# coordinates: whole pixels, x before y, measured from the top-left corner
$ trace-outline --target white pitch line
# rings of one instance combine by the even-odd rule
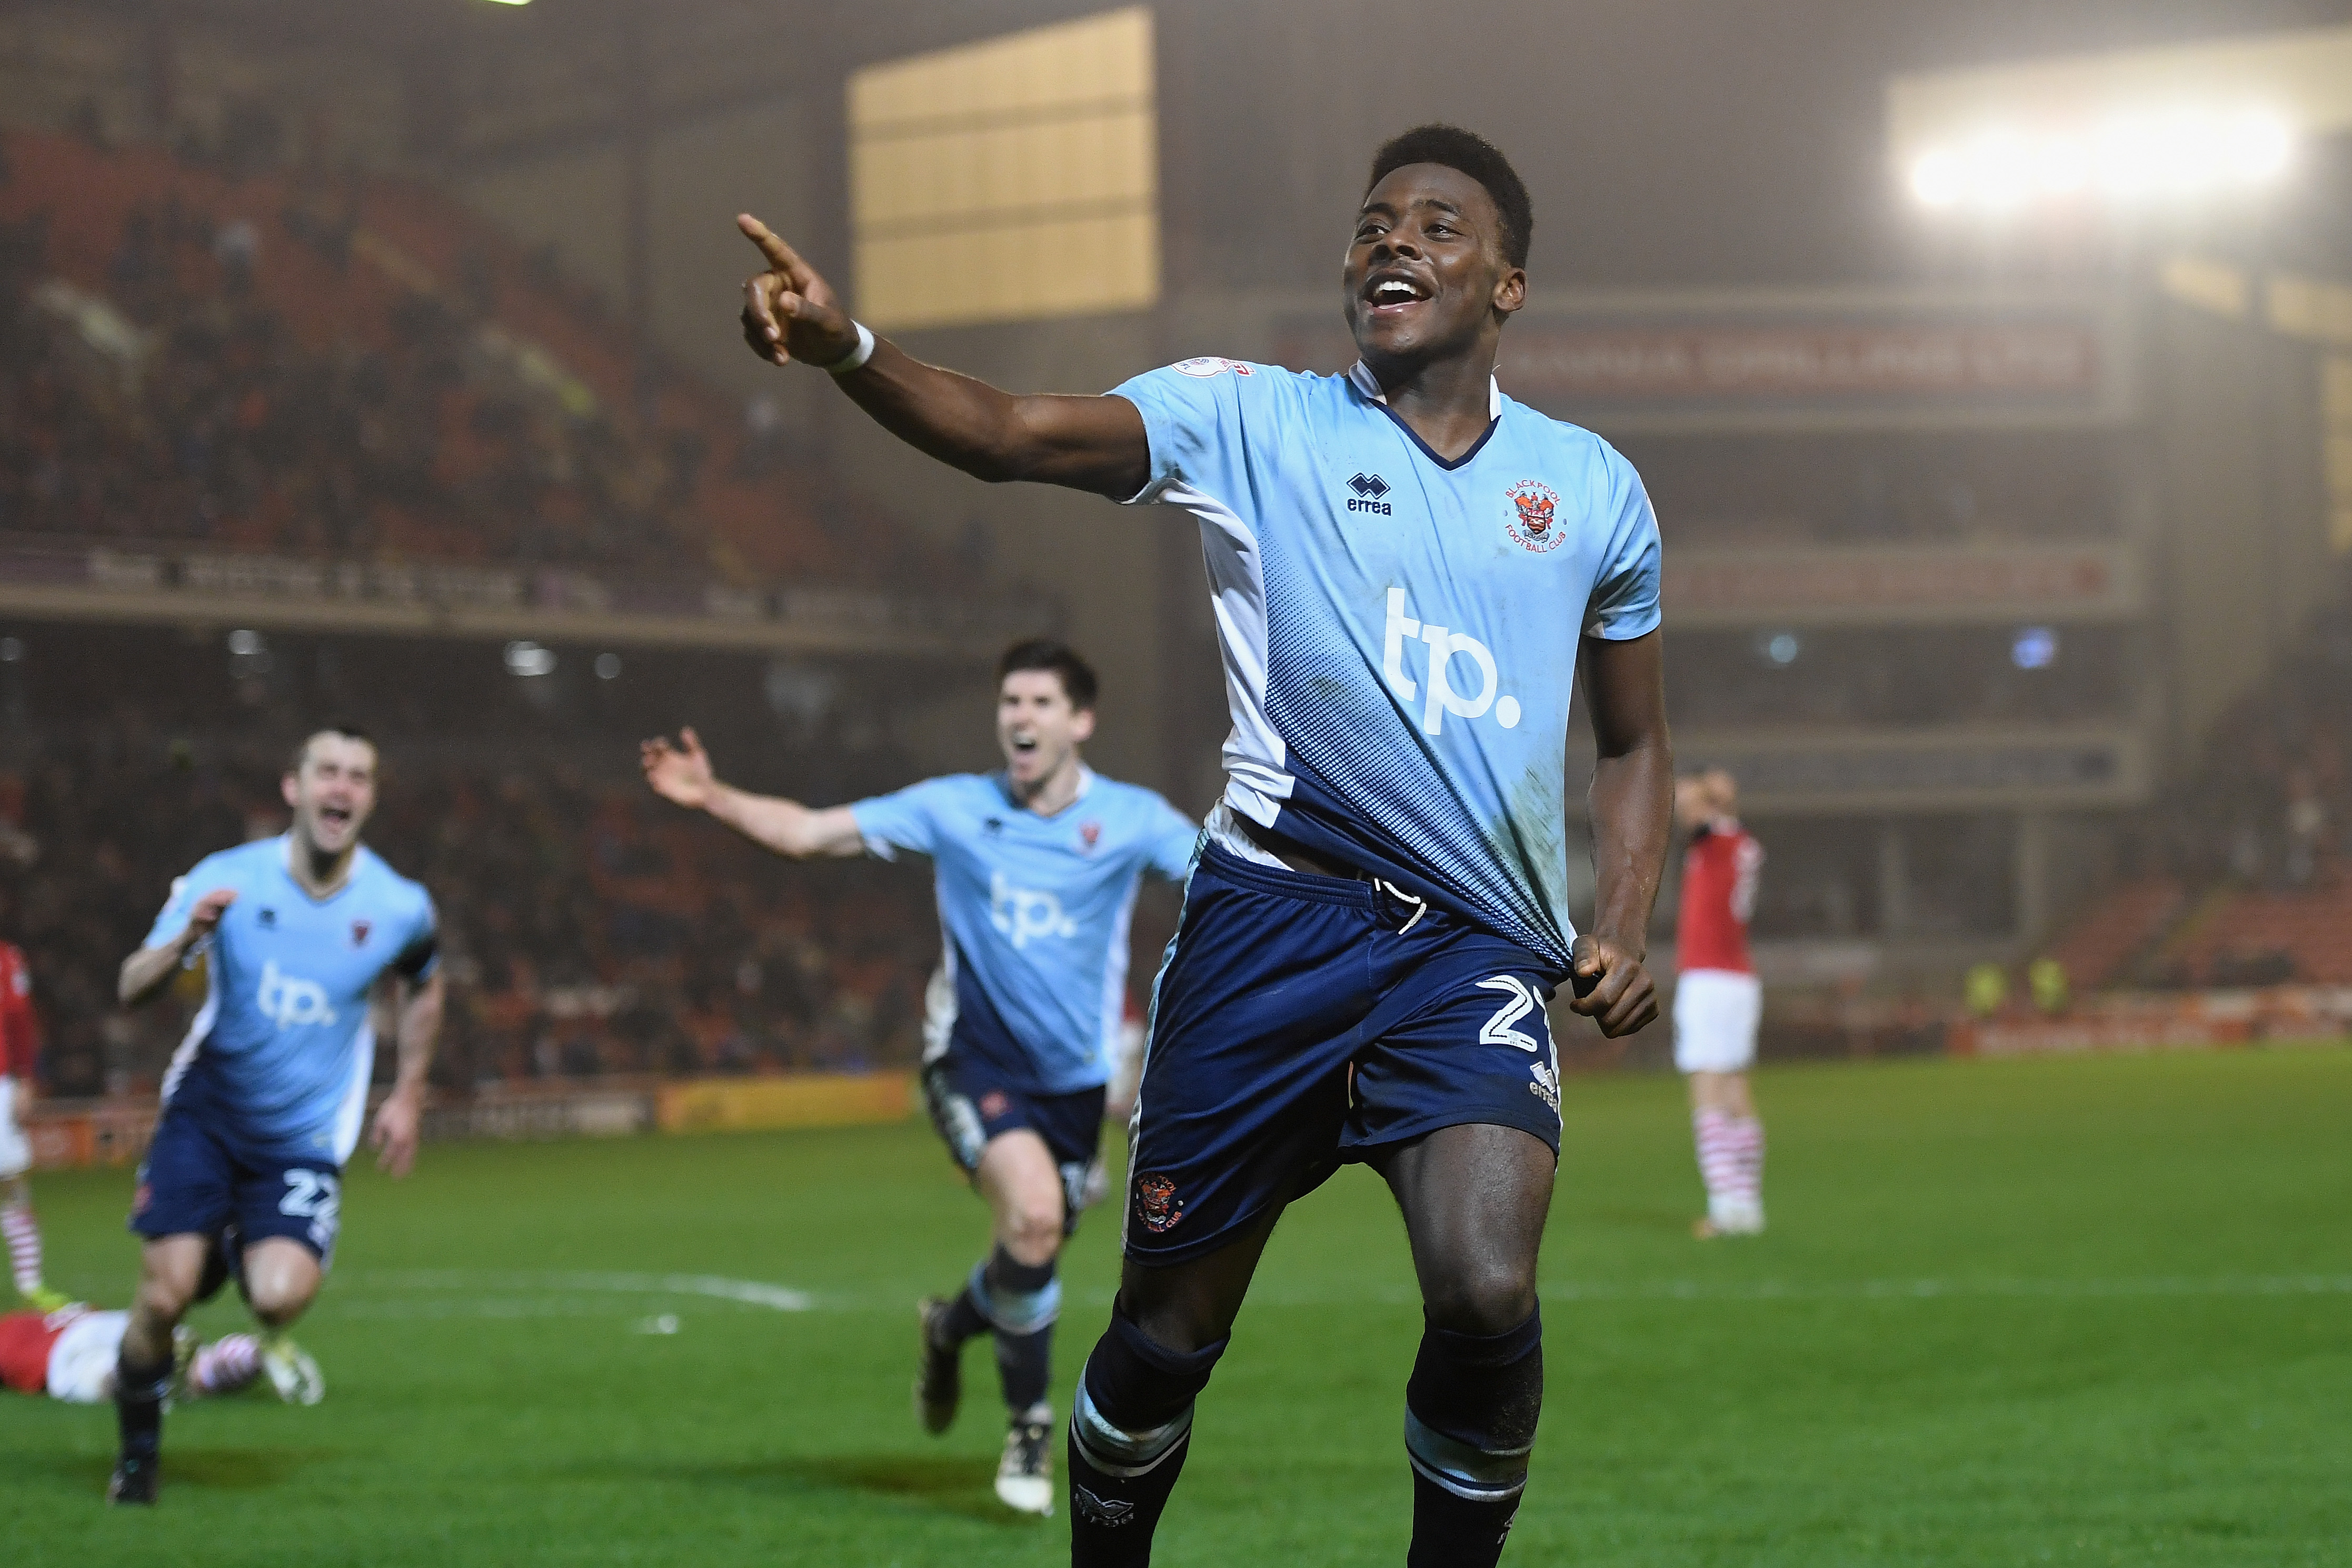
[[[775,1284],[712,1275],[602,1272],[540,1272],[457,1270],[370,1271],[354,1275],[351,1282],[364,1291],[370,1288],[395,1291],[575,1292],[698,1296],[744,1303],[786,1312],[813,1311],[817,1303],[807,1292]]]

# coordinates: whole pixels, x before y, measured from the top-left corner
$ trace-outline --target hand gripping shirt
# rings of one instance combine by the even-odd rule
[[[207,856],[176,883],[145,944],[158,946],[180,934],[198,899],[222,887],[237,893],[208,942],[209,992],[167,1071],[163,1089],[166,1106],[187,1109],[257,1147],[347,1161],[357,1142],[375,1054],[368,993],[387,969],[419,981],[437,964],[436,913],[425,888],[395,873],[366,846],[359,847],[345,883],[326,898],[313,898],[293,877],[282,835]]]
[[[953,1047],[1003,1073],[1007,1088],[1048,1094],[1078,1092],[1107,1082],[1125,1012],[1130,919],[1140,875],[1149,870],[1173,883],[1184,881],[1200,829],[1152,790],[1100,778],[1087,770],[1075,802],[1049,818],[1026,810],[1011,796],[1002,775],[944,776],[853,804],[852,812],[870,852],[887,860],[907,850],[933,859],[944,961],[927,1028],[927,1060]]]
[[[1343,377],[1209,358],[1148,372],[1114,390],[1140,409],[1150,441],[1151,480],[1133,500],[1181,506],[1199,518],[1233,720],[1223,808],[1323,856],[1391,881],[1566,969],[1574,932],[1565,901],[1565,740],[1580,636],[1636,639],[1659,625],[1660,537],[1647,497],[1631,465],[1601,439],[1493,392],[1489,429],[1461,458],[1443,460],[1388,408],[1378,382],[1361,363]]]

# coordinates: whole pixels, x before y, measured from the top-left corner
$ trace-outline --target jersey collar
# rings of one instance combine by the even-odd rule
[[[1082,761],[1079,768],[1077,788],[1069,803],[1050,817],[1038,814],[1018,801],[1012,794],[1007,775],[1001,769],[993,776],[1001,794],[1011,807],[1024,814],[1034,817],[1041,821],[1055,821],[1086,799],[1096,782],[1097,774]]]
[[[1349,382],[1366,399],[1378,406],[1426,457],[1444,470],[1454,471],[1466,465],[1478,454],[1498,427],[1504,402],[1497,380],[1490,374],[1490,422],[1485,432],[1459,457],[1449,460],[1437,453],[1390,407],[1385,392],[1367,365],[1360,359],[1348,372]]]

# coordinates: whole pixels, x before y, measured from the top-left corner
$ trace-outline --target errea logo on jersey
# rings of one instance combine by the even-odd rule
[[[1493,652],[1478,640],[1442,625],[1423,622],[1409,615],[1404,589],[1393,586],[1388,590],[1383,671],[1392,689],[1407,703],[1423,697],[1422,727],[1429,736],[1440,735],[1447,714],[1474,721],[1492,711],[1498,724],[1506,729],[1516,727],[1523,712],[1516,696],[1498,695],[1499,674]],[[1477,672],[1479,684],[1475,695],[1465,695],[1452,685],[1454,660],[1458,656],[1467,656]],[[1405,644],[1415,640],[1427,645],[1426,667],[1419,683],[1404,670]]]
[[[266,960],[256,998],[260,1011],[282,1028],[336,1023],[338,1017],[325,988],[319,983],[283,974],[273,960]]]
[[[1057,896],[1052,893],[1019,888],[1010,884],[1001,872],[992,876],[991,922],[1018,949],[1024,948],[1030,941],[1052,936],[1067,937],[1076,935],[1077,924],[1066,914]]]

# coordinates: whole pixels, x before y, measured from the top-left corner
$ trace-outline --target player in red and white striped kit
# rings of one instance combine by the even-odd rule
[[[1727,771],[1712,769],[1675,783],[1677,821],[1693,835],[1685,853],[1677,922],[1677,980],[1673,1010],[1675,1064],[1689,1081],[1697,1159],[1708,1198],[1708,1214],[1693,1228],[1700,1238],[1758,1234],[1765,1228],[1760,1187],[1766,1140],[1750,1095],[1748,1074],[1754,1060],[1762,1000],[1747,939],[1765,852],[1736,818],[1737,783]]]
[[[100,1311],[82,1302],[68,1302],[49,1313],[22,1312],[0,1314],[0,1387],[79,1404],[100,1404],[111,1401],[121,1343],[131,1319],[127,1311]],[[251,1333],[233,1333],[208,1344],[197,1345],[191,1332],[184,1329],[173,1393],[183,1399],[231,1394],[253,1383],[260,1372],[260,1344]]]
[[[0,941],[0,1237],[5,1237],[16,1291],[42,1312],[53,1312],[66,1304],[64,1297],[44,1288],[41,1237],[26,1176],[32,1163],[30,1145],[19,1124],[19,1107],[30,1097],[39,1042],[37,1018],[32,1003],[30,972],[21,949]]]

